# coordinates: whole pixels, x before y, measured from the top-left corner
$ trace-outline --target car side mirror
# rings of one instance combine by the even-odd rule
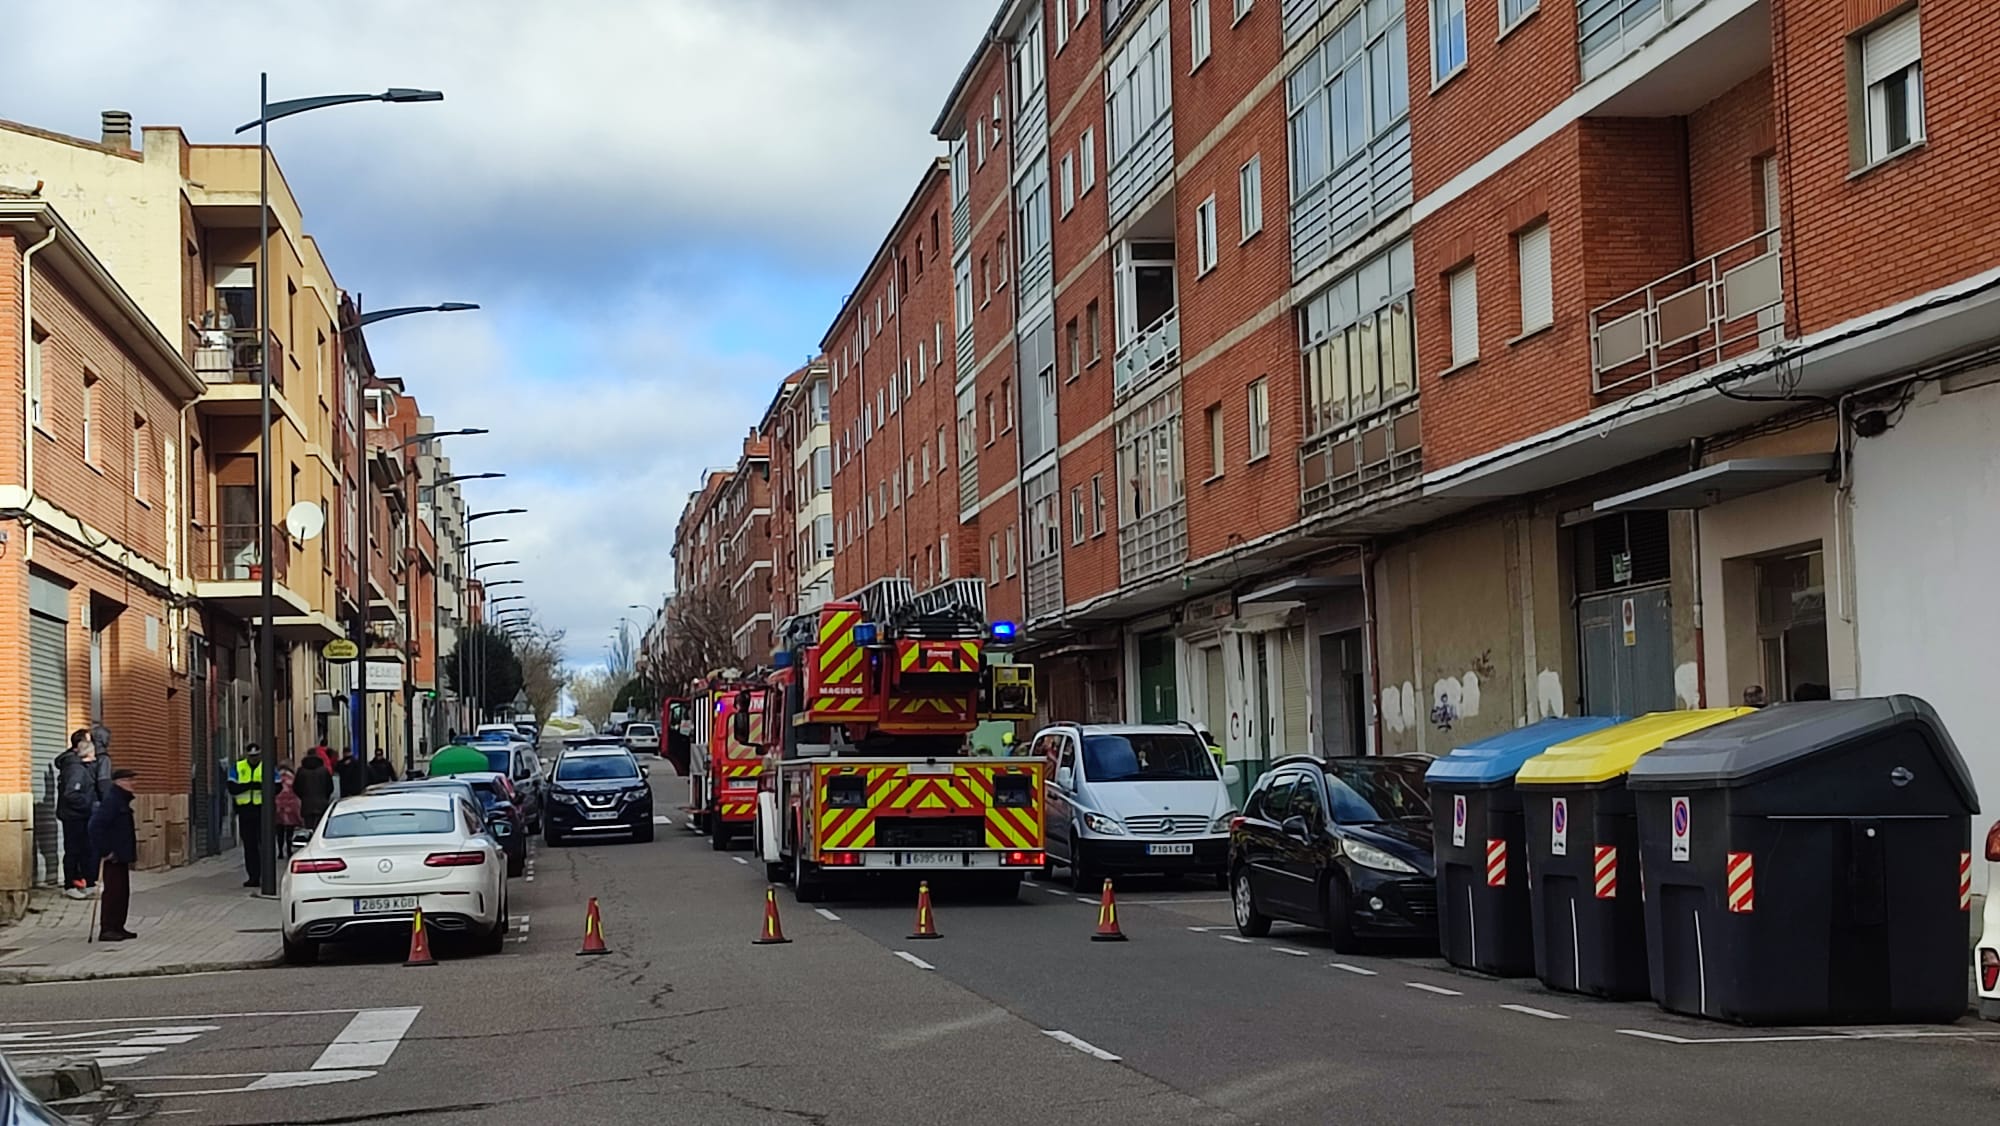
[[[639,771],[642,777],[649,776],[650,771],[648,766],[640,764]]]
[[[1288,837],[1302,841],[1309,840],[1309,828],[1306,819],[1301,816],[1290,816],[1282,824],[1282,831]]]
[[[1059,789],[1068,790],[1072,788],[1074,779],[1073,770],[1069,767],[1059,767],[1055,773],[1054,782]]]
[[[1221,778],[1225,785],[1232,786],[1238,785],[1241,780],[1241,771],[1239,767],[1233,764],[1223,765],[1221,772]]]

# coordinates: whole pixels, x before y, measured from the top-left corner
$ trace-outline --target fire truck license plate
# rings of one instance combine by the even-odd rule
[[[950,852],[903,852],[900,862],[903,866],[937,867],[942,866],[962,866],[963,860],[961,854]]]

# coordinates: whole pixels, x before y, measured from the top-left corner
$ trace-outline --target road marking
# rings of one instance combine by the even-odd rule
[[[740,865],[746,865],[749,863],[746,858],[740,856],[731,858]]]
[[[1225,940],[1241,944],[1252,944],[1252,940],[1248,938],[1237,935],[1229,934],[1222,934],[1218,936]]]
[[[1060,896],[1066,894],[1064,889],[1055,886],[1037,883],[1033,885],[1048,893]]]
[[[419,1006],[365,1010],[356,1014],[321,1054],[311,1067],[313,1071],[346,1070],[382,1066],[389,1060],[421,1010]]]
[[[1377,971],[1348,963],[1340,962],[1329,963],[1331,968],[1335,968],[1349,973],[1361,976],[1377,976]]]
[[[895,956],[911,964],[917,968],[928,971],[935,969],[934,965],[906,951],[895,951]]]
[[[229,1012],[186,1014],[148,1017],[144,1020],[159,1022],[178,1022],[204,1020],[330,1015],[352,1015],[366,1010],[357,1007],[296,1010]],[[45,1020],[0,1021],[0,1028],[13,1027],[131,1023],[133,1018],[121,1016],[100,1018],[77,1018]],[[153,979],[125,979],[130,980],[157,980]]]
[[[1547,1020],[1565,1020],[1570,1018],[1565,1015],[1542,1009],[1520,1004],[1501,1004],[1502,1009]]]
[[[1405,982],[1407,987],[1443,996],[1463,996],[1462,992],[1442,987],[1419,982]]]
[[[673,824],[671,817],[664,815],[655,814],[652,821],[656,825],[664,825],[669,826]]]
[[[219,1030],[220,1025],[151,1025],[136,1024],[86,1029],[67,1024],[68,1031],[57,1031],[52,1027],[27,1031],[0,1032],[0,1047],[17,1060],[33,1058],[82,1058],[94,1060],[102,1069],[144,1062],[171,1047],[192,1042],[205,1033]]]
[[[830,910],[823,908],[816,908],[815,912],[822,917],[830,921],[840,921],[840,916]]]
[[[1294,948],[1280,947],[1273,947],[1274,952],[1297,957],[1311,957],[1310,952]]]
[[[1062,1030],[1043,1030],[1043,1034],[1057,1041],[1098,1059],[1108,1062],[1120,1062],[1122,1058]]]
[[[1188,926],[1185,929],[1191,932],[1200,933],[1225,930],[1230,929],[1226,926]]]
[[[1086,896],[1078,895],[1073,897],[1079,902],[1090,905],[1098,905],[1100,902],[1098,898]]]
[[[1982,1031],[1967,1029],[1912,1030],[1856,1030],[1839,1032],[1737,1037],[1688,1038],[1637,1029],[1617,1029],[1620,1034],[1679,1045],[1796,1043],[1811,1042],[1916,1039],[2000,1039],[2000,1031]]]
[[[1186,896],[1170,898],[1127,899],[1121,900],[1121,905],[1134,906],[1171,906],[1216,904],[1233,902],[1227,897],[1197,897]]]

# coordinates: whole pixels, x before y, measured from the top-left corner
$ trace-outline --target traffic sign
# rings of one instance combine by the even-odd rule
[[[345,639],[336,639],[327,643],[323,648],[323,655],[329,662],[342,663],[352,661],[359,657],[359,647],[352,641]]]
[[[1567,856],[1567,799],[1555,796],[1552,800],[1551,838],[1551,855],[1556,856]]]
[[[1454,796],[1453,815],[1453,847],[1464,847],[1466,836],[1466,827],[1468,814],[1466,797],[1462,794],[1458,794]]]
[[[1671,820],[1672,824],[1671,847],[1671,860],[1684,863],[1690,859],[1691,829],[1691,813],[1688,797],[1676,796],[1671,799]]]

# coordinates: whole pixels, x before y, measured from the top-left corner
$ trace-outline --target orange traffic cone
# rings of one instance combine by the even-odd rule
[[[1121,942],[1127,940],[1119,925],[1112,881],[1107,878],[1103,884],[1097,928],[1091,937],[1091,941],[1106,942]]]
[[[604,940],[600,913],[597,897],[591,897],[588,902],[582,947],[577,952],[579,956],[590,955],[603,955],[611,952]]]
[[[759,935],[752,943],[757,945],[784,944],[791,941],[783,935],[776,899],[774,887],[767,885],[763,920]]]
[[[409,951],[404,966],[433,966],[437,963],[430,950],[420,907],[414,911]]]
[[[920,883],[916,915],[915,931],[907,937],[911,939],[936,939],[942,937],[936,927],[933,915],[929,888],[927,880]]]

